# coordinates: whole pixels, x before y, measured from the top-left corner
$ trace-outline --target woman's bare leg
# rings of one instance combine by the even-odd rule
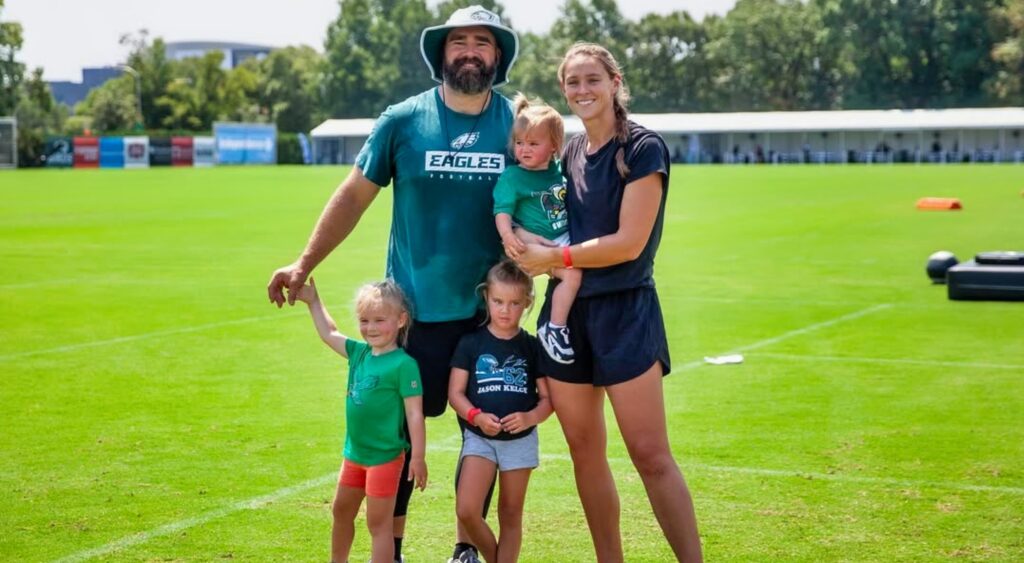
[[[616,488],[606,455],[607,438],[603,411],[604,391],[591,385],[567,383],[548,378],[549,391],[554,409],[561,425],[572,457],[576,484],[593,542],[598,563],[622,563],[623,555],[619,524],[620,506]]]
[[[662,366],[658,362],[638,378],[607,387],[607,392],[611,401],[620,430],[630,456],[643,482],[651,505],[665,536],[679,561],[690,562],[702,562],[702,552],[693,502],[682,474],[671,452],[668,440],[662,383]]]

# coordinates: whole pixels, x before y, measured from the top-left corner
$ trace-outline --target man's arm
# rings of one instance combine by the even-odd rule
[[[275,271],[268,285],[268,296],[271,302],[276,304],[280,308],[287,299],[288,305],[293,305],[297,294],[314,268],[350,234],[366,210],[379,192],[380,187],[365,177],[360,168],[354,167],[349,175],[337,189],[326,205],[301,256],[293,263]],[[283,291],[287,287],[287,297]]]

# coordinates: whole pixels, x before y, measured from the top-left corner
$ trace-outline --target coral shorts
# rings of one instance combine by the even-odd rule
[[[356,488],[365,489],[366,496],[384,498],[396,496],[406,455],[402,453],[394,459],[383,464],[368,466],[360,464],[346,458],[343,463],[339,479],[340,485]]]

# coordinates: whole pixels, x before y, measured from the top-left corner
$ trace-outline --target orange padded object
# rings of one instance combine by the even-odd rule
[[[947,198],[925,197],[917,201],[916,205],[917,209],[926,210],[962,210],[962,205],[959,199],[955,198]]]

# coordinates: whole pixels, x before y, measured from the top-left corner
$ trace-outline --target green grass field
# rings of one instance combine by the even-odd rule
[[[670,437],[694,498],[708,561],[1024,561],[1024,303],[952,302],[923,273],[928,254],[946,248],[965,260],[977,251],[1024,248],[1024,168],[1015,166],[675,167],[657,270],[675,371],[665,380]],[[123,171],[0,171],[0,561],[326,561],[333,485],[343,437],[344,362],[320,343],[303,308],[278,310],[267,303],[265,284],[272,270],[297,256],[329,194],[348,169],[276,167]],[[541,428],[542,465],[533,476],[525,517],[524,562],[594,560],[558,422],[553,418]],[[414,497],[404,551],[409,562],[443,562],[453,545],[453,471],[459,443],[451,413],[428,423],[430,486]],[[385,190],[352,236],[315,273],[327,304],[352,334],[350,302],[356,285],[382,275],[391,197]],[[617,434],[608,449],[621,493],[627,561],[666,561],[672,558]],[[956,196],[965,204],[962,212],[916,212],[914,202],[922,196]],[[701,357],[741,351],[747,360],[739,366],[705,366]],[[360,520],[353,561],[369,557],[368,537]]]

